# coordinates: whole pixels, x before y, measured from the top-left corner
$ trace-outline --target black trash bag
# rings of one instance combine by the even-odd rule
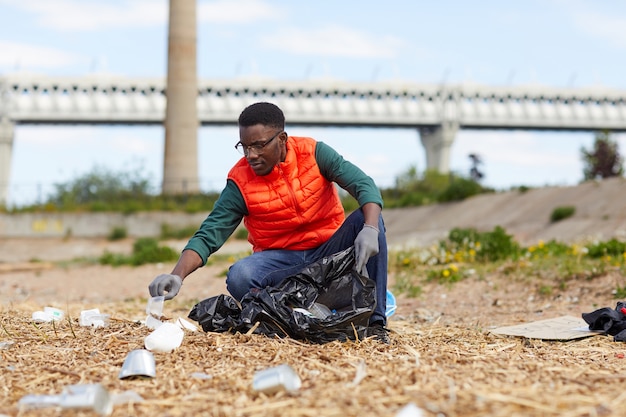
[[[619,301],[617,304],[615,309],[613,309],[606,307],[596,310],[590,313],[582,313],[582,317],[589,325],[589,330],[601,331],[613,336],[615,341],[626,341],[626,333],[624,332],[626,329],[626,303]]]
[[[198,322],[204,331],[225,332],[247,332],[255,327],[254,332],[274,337],[289,337],[319,343],[363,339],[370,318],[376,306],[375,284],[373,280],[354,271],[354,246],[320,260],[306,267],[301,272],[282,281],[278,286],[252,290],[243,297],[240,309],[233,297],[226,295],[215,296],[197,303],[187,317]],[[320,309],[327,315],[319,315]]]

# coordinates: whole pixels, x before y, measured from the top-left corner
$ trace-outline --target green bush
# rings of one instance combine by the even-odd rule
[[[519,255],[520,249],[518,244],[513,240],[513,236],[506,233],[505,229],[497,225],[492,232],[481,233],[479,237],[480,249],[477,253],[477,259],[487,262],[491,262],[511,258],[516,259]]]
[[[515,242],[512,235],[508,235],[503,227],[497,226],[490,232],[479,232],[472,228],[465,229],[457,228],[452,229],[449,233],[448,240],[439,242],[441,248],[452,253],[460,252],[464,252],[470,249],[475,250],[475,260],[482,262],[491,262],[511,258],[515,259],[519,257],[521,250],[517,242]]]
[[[187,239],[194,235],[198,229],[198,225],[191,225],[184,227],[180,228],[176,228],[164,222],[161,226],[161,231],[160,235],[161,239]]]
[[[125,265],[130,265],[137,266],[149,263],[170,262],[178,259],[179,254],[171,248],[167,246],[159,246],[157,240],[153,238],[139,238],[133,245],[133,251],[131,255],[127,256],[120,254],[116,254],[106,251],[99,259],[100,263],[114,266]]]
[[[118,227],[114,227],[108,237],[108,240],[113,241],[119,240],[123,239],[127,237],[127,230],[125,227],[121,226],[116,226]]]
[[[463,229],[459,228],[453,228],[449,233],[448,238],[450,241],[456,244],[460,247],[467,246],[471,242],[476,242],[480,239],[480,235],[476,229],[472,228]]]
[[[438,200],[440,202],[460,201],[472,196],[486,192],[486,190],[477,182],[471,179],[456,177],[451,182],[445,190],[439,195]]]
[[[173,261],[177,260],[179,254],[171,248],[167,246],[159,246],[157,240],[153,238],[139,238],[133,245],[132,265],[140,265],[148,263],[153,263]]]
[[[551,222],[556,222],[570,217],[575,214],[576,210],[574,206],[559,206],[561,207],[556,207],[552,212],[550,218]]]
[[[614,238],[611,240],[590,245],[587,249],[588,249],[588,256],[594,258],[599,258],[603,256],[622,256],[626,251],[626,242],[622,242]]]

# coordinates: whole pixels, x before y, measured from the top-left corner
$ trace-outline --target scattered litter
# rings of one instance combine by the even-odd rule
[[[323,304],[317,303],[313,303],[309,309],[298,307],[293,307],[292,310],[300,313],[307,317],[323,320],[337,313],[334,309],[332,310]]]
[[[11,348],[15,343],[15,342],[11,340],[6,340],[8,341],[4,341],[0,342],[0,350],[3,350]]]
[[[130,403],[137,403],[145,401],[136,391],[128,390],[118,394],[111,394],[111,400],[114,405],[118,405]]]
[[[146,313],[150,316],[152,316],[157,319],[160,320],[163,314],[164,300],[164,296],[155,296],[148,299],[148,303],[146,309]]]
[[[388,290],[387,289],[386,298],[386,311],[385,313],[386,317],[390,317],[396,312],[397,306],[396,299],[392,292]]]
[[[176,322],[176,323],[181,329],[190,331],[195,332],[199,330],[197,326],[189,321],[181,317],[179,317]]]
[[[119,379],[124,379],[132,377],[149,377],[153,378],[156,377],[156,369],[154,356],[150,351],[143,349],[137,349],[128,353],[118,376]]]
[[[361,360],[355,364],[352,365],[355,366],[356,370],[355,376],[353,380],[350,384],[347,385],[352,386],[357,386],[367,375],[367,371],[366,364],[364,360]]]
[[[64,312],[59,309],[51,307],[44,307],[44,311],[36,311],[32,313],[32,320],[39,323],[46,322],[59,321],[64,318]]]
[[[503,335],[518,336],[529,338],[548,340],[570,340],[588,337],[600,334],[599,332],[591,332],[583,319],[571,316],[563,316],[557,318],[542,320],[518,325],[501,327],[491,330],[491,333]]]
[[[82,326],[88,327],[92,326],[97,328],[107,326],[111,315],[105,314],[101,314],[98,308],[94,309],[86,310],[81,311],[79,319],[79,324]]]
[[[163,323],[144,339],[144,344],[147,350],[158,352],[168,353],[177,348],[181,345],[184,336],[184,332],[178,325],[171,323]]]
[[[194,378],[204,380],[208,380],[213,378],[213,376],[212,375],[201,372],[195,372],[191,374],[191,377]]]
[[[424,415],[423,410],[415,405],[414,403],[409,403],[401,409],[396,415],[396,417],[423,417]]]
[[[60,395],[39,395],[29,394],[22,397],[18,402],[19,406],[28,409],[34,409],[52,407],[59,407],[62,409],[90,409],[101,415],[109,415],[112,413],[113,405],[111,397],[106,389],[100,384],[82,384],[67,386]]]
[[[148,302],[146,308],[147,318],[146,316],[145,325],[150,329],[155,330],[163,324],[162,317],[163,319],[164,296],[156,296],[148,299]]]
[[[146,327],[150,329],[154,330],[164,323],[158,319],[154,318],[152,315],[148,315],[145,322]]]
[[[294,392],[300,389],[301,385],[301,381],[298,375],[292,367],[286,364],[270,368],[269,368],[256,372],[253,379],[253,390],[267,394],[271,394],[283,390],[290,392]]]
[[[597,331],[614,336],[614,341],[626,342],[626,303],[619,301],[614,309],[607,307],[601,308],[589,313],[583,313],[582,316],[586,323],[588,323],[588,328],[593,331]]]

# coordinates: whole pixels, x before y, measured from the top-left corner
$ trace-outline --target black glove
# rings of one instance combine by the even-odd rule
[[[182,286],[182,279],[178,275],[168,274],[162,274],[158,276],[150,283],[149,288],[150,295],[153,297],[158,296],[164,296],[164,300],[169,300],[173,298],[177,295],[179,291]]]

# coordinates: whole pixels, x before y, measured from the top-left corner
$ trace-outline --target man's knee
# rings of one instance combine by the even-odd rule
[[[231,265],[227,273],[226,283],[227,289],[232,296],[238,300],[241,300],[246,293],[252,288],[256,286],[254,281],[255,273],[254,269],[251,264],[243,259]]]

